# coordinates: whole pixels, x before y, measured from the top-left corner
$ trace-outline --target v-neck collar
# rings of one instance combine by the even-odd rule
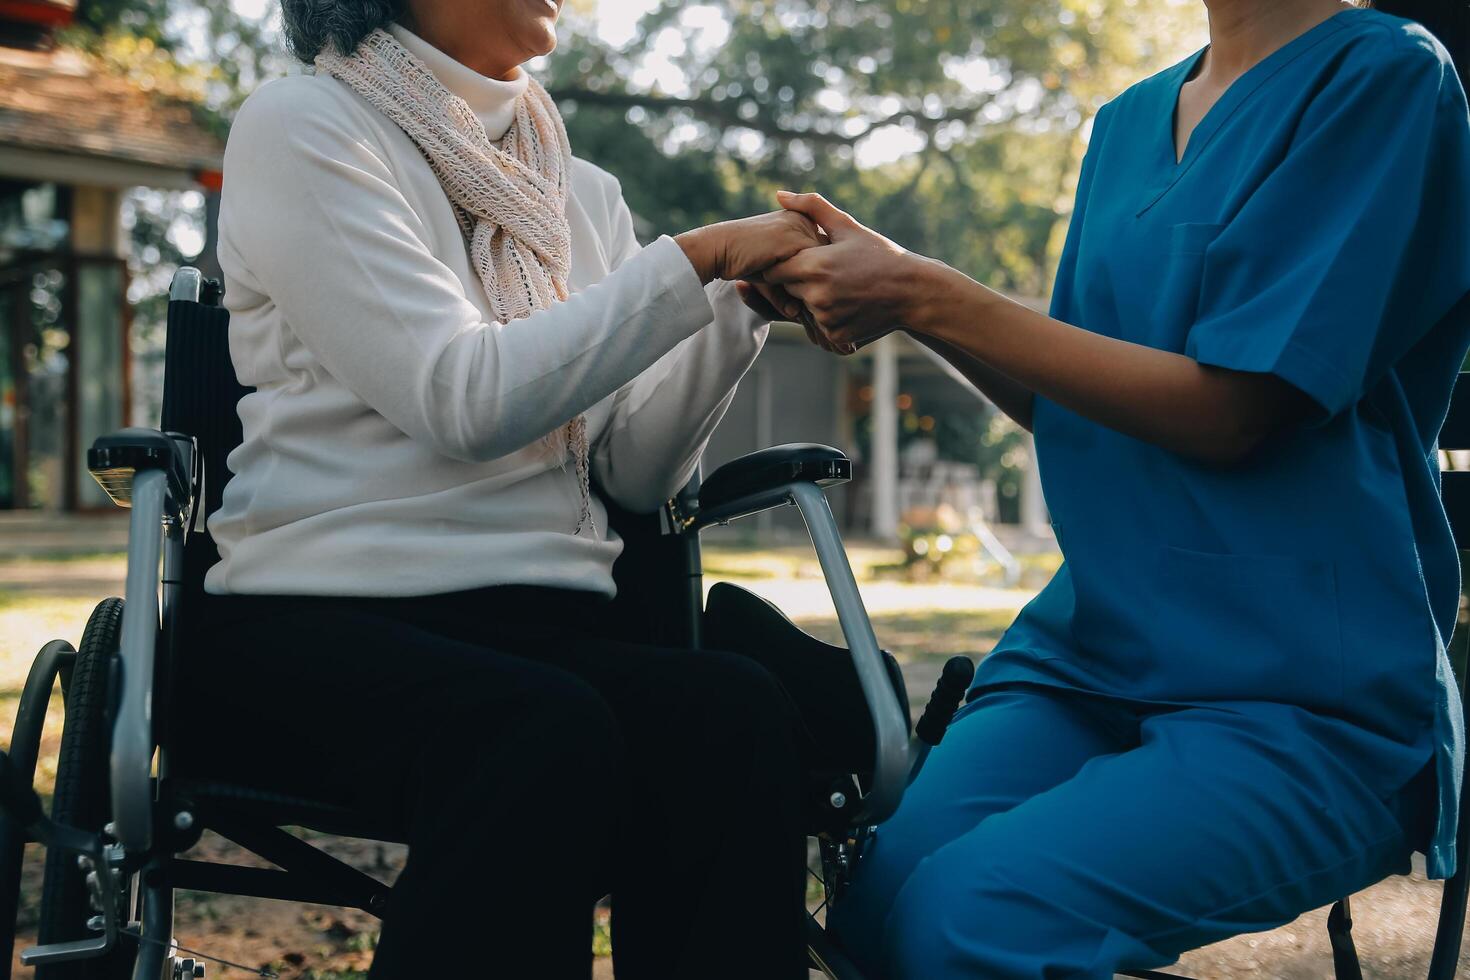
[[[1161,89],[1165,99],[1159,128],[1162,138],[1162,175],[1138,212],[1140,216],[1155,204],[1190,169],[1225,123],[1262,85],[1294,60],[1346,26],[1344,20],[1362,12],[1361,8],[1347,8],[1308,29],[1263,58],[1231,83],[1199,121],[1191,132],[1182,157],[1177,156],[1175,125],[1180,93],[1208,50],[1206,46],[1168,71],[1166,83]]]

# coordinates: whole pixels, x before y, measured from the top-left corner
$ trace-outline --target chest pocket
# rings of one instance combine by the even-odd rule
[[[1207,249],[1226,225],[1211,223],[1181,223],[1170,226],[1168,247],[1160,272],[1158,287],[1147,319],[1145,343],[1163,350],[1183,352],[1189,331],[1199,314],[1200,291]]]

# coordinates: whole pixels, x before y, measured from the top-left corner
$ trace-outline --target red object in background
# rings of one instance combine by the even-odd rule
[[[60,27],[71,23],[75,12],[75,0],[0,0],[0,21],[22,22],[50,27]]]
[[[217,193],[221,191],[223,186],[223,175],[221,171],[215,170],[205,170],[197,172],[194,179],[206,191]]]

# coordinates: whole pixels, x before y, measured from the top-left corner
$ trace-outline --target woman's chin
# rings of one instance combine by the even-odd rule
[[[557,46],[557,38],[555,28],[555,20],[551,19],[544,25],[538,24],[527,30],[523,39],[522,46],[526,56],[524,60],[528,61],[535,58],[547,56],[554,52]]]

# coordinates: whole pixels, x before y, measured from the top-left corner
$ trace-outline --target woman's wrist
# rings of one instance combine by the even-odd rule
[[[706,226],[688,231],[675,236],[674,240],[681,247],[703,284],[707,284],[720,277],[722,266],[722,246],[716,226]]]

